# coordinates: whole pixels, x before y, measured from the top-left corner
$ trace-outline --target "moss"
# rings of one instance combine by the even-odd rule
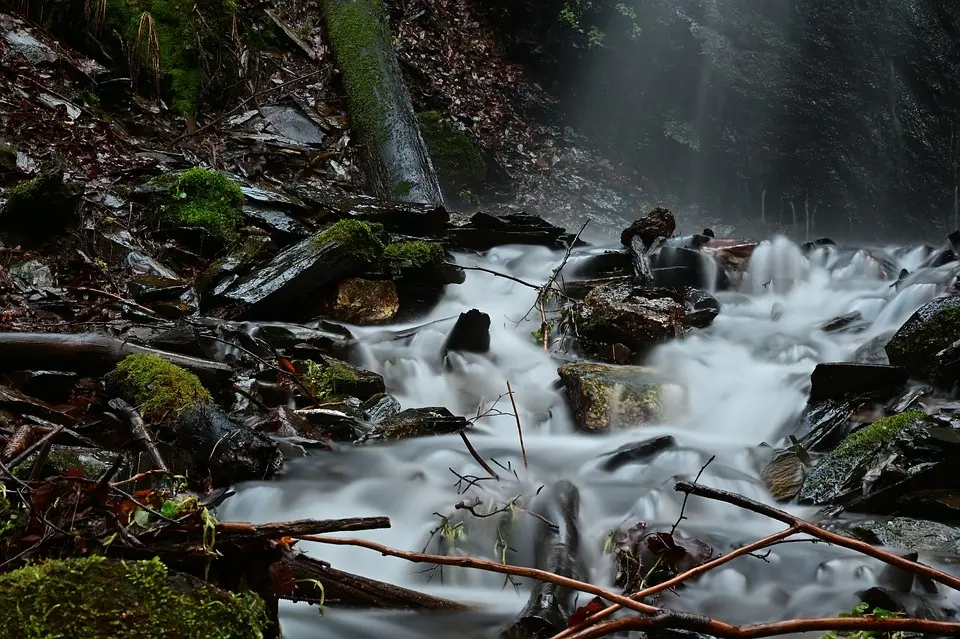
[[[486,180],[488,168],[486,162],[468,135],[451,127],[441,119],[440,113],[436,111],[428,111],[417,114],[421,132],[439,177],[456,192],[465,187],[478,185]]]
[[[900,365],[930,365],[929,358],[937,352],[953,343],[957,338],[957,332],[960,327],[960,306],[945,306],[946,302],[942,302],[944,306],[924,320],[911,332],[903,339],[892,338],[886,348],[892,363]],[[907,322],[913,322],[913,318]]]
[[[423,268],[440,266],[444,259],[444,249],[440,244],[423,241],[412,241],[392,244],[386,247],[383,256],[386,261],[394,268],[404,267],[409,268]]]
[[[331,244],[336,244],[344,248],[350,253],[364,261],[374,262],[380,258],[384,251],[383,226],[346,218],[337,222],[327,229],[317,234],[313,240],[314,246],[319,248]]]
[[[241,207],[244,201],[243,192],[237,184],[221,173],[195,166],[178,176],[168,174],[154,179],[151,183],[160,192],[165,193],[167,199],[160,204],[161,211],[171,222],[182,225],[203,227],[218,237],[229,240],[237,237],[237,230],[243,219]]]
[[[13,147],[2,144],[0,144],[0,170],[11,171],[17,168],[17,149]]]
[[[119,34],[124,42],[133,74],[138,75],[141,70],[149,70],[169,84],[173,106],[185,115],[194,116],[197,112],[204,73],[200,70],[204,56],[214,59],[220,57],[212,54],[224,47],[233,28],[236,11],[236,0],[207,0],[199,3],[194,0],[107,0],[107,23],[111,30]]]
[[[109,382],[119,388],[124,395],[137,405],[144,418],[159,423],[190,408],[211,400],[211,396],[194,374],[157,356],[144,354],[127,356],[109,376]]]
[[[317,401],[324,402],[341,401],[347,397],[346,393],[360,381],[356,372],[350,367],[338,362],[333,362],[323,365],[311,360],[306,361],[306,371],[303,377],[304,384],[310,389]]]
[[[920,410],[914,410],[880,419],[848,436],[844,441],[832,454],[838,459],[863,456],[874,452],[888,443],[903,429],[925,418],[926,414]]]
[[[345,1],[326,2],[328,32],[342,73],[352,127],[362,136],[368,137],[373,143],[380,145],[386,141],[388,134],[383,98],[385,94],[378,46],[391,47],[392,43],[386,21],[386,17],[381,0],[361,0]]]
[[[117,639],[262,639],[268,620],[263,601],[253,592],[229,593],[183,575],[171,575],[160,560],[124,562],[106,560],[100,557],[44,561],[0,576],[0,592],[6,604],[0,608],[0,639],[92,639],[102,637]]]

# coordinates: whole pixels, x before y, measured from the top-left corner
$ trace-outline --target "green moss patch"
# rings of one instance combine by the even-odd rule
[[[0,170],[9,171],[16,169],[17,155],[17,150],[13,147],[2,144],[0,144]]]
[[[313,240],[313,244],[318,248],[333,244],[337,244],[364,261],[372,263],[378,260],[384,252],[384,241],[385,233],[382,225],[369,223],[351,219],[345,219],[337,222],[327,229],[319,233]]]
[[[160,560],[124,562],[92,558],[51,560],[0,575],[0,593],[5,604],[0,609],[0,639],[64,639],[68,638],[153,639],[262,639],[268,621],[263,601],[254,593],[231,594],[184,575],[171,574]]]
[[[480,184],[486,180],[488,168],[485,160],[468,135],[455,129],[442,120],[439,111],[428,111],[417,114],[421,131],[439,178],[450,188],[455,191]]]
[[[839,458],[858,456],[871,453],[884,446],[906,427],[924,419],[926,415],[923,411],[915,410],[880,419],[848,436],[844,441],[832,454]]]
[[[137,76],[144,72],[150,72],[158,82],[162,80],[169,84],[173,106],[185,115],[192,116],[197,112],[204,75],[203,65],[221,57],[218,53],[225,53],[236,15],[236,0],[206,0],[199,2],[192,0],[107,0],[106,20],[108,28],[122,37],[133,76]],[[222,59],[230,60],[225,54]]]
[[[306,371],[303,377],[304,384],[309,388],[319,402],[330,402],[341,401],[349,396],[350,390],[355,387],[359,380],[357,373],[350,367],[338,362],[332,362],[324,366],[312,360],[306,360]]]
[[[237,238],[237,230],[243,219],[241,207],[244,201],[243,192],[237,184],[221,173],[195,166],[177,177],[165,176],[155,179],[153,183],[163,195],[163,200],[159,202],[161,211],[170,222],[180,225],[201,227],[218,237],[229,240]]]
[[[137,406],[145,419],[158,423],[166,420],[189,408],[195,407],[202,403],[212,401],[209,393],[194,374],[157,356],[144,354],[127,356],[109,376],[109,382],[114,385]]]
[[[383,256],[393,272],[407,268],[423,268],[438,267],[444,262],[444,248],[439,244],[422,241],[412,241],[393,244],[386,247]]]

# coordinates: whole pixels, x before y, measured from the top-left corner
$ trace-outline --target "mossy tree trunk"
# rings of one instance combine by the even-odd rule
[[[381,0],[324,0],[327,27],[345,87],[352,128],[364,148],[371,182],[376,195],[382,198],[436,204],[442,204],[441,190],[417,122],[408,90],[403,79],[395,53],[386,13]]]

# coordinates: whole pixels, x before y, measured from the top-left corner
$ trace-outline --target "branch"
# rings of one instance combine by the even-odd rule
[[[629,630],[676,629],[691,630],[722,639],[749,639],[813,631],[830,631],[867,630],[875,632],[912,632],[939,635],[957,635],[960,631],[960,623],[932,621],[909,618],[838,617],[802,619],[756,625],[738,626],[698,615],[664,611],[652,618],[631,617],[596,626],[577,635],[575,639],[593,639]]]
[[[879,549],[865,542],[830,532],[781,510],[766,505],[734,493],[684,481],[675,483],[675,491],[699,496],[731,504],[741,508],[785,523],[805,533],[829,543],[857,551],[894,566],[925,577],[954,589],[960,591],[960,579],[932,568]]]
[[[513,391],[510,384],[509,380],[507,380],[506,385],[511,402],[516,422],[524,467],[526,469],[528,469],[528,462],[524,444],[522,429],[521,423]]]
[[[558,585],[598,596],[643,614],[657,614],[661,612],[659,608],[638,602],[591,584],[558,575],[551,572],[532,568],[522,567],[471,557],[451,557],[399,550],[374,542],[357,538],[324,537],[313,535],[297,535],[299,539],[327,544],[362,547],[379,552],[383,555],[396,557],[416,563],[428,563],[478,569],[501,574],[524,577]]]
[[[798,527],[790,527],[732,551],[727,554],[695,567],[657,585],[641,590],[630,595],[631,599],[639,601],[680,584],[720,566],[738,557],[746,555],[776,543],[798,532]],[[555,635],[550,639],[566,639],[606,618],[620,610],[621,606],[615,604],[593,614],[581,623],[566,629]]]
[[[156,470],[167,473],[168,469],[162,457],[152,439],[139,412],[122,399],[118,398],[113,398],[107,403],[110,407],[119,412],[127,419],[132,433],[141,443],[154,465]]]

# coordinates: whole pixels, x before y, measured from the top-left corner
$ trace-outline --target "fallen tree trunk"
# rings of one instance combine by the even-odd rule
[[[44,333],[0,333],[0,371],[11,371],[25,369],[63,370],[98,376],[108,372],[129,355],[154,355],[189,370],[206,382],[223,380],[230,377],[233,372],[230,366],[217,362],[153,349],[128,342],[111,336],[94,333],[64,334]]]
[[[394,50],[386,13],[380,0],[326,0],[324,4],[327,28],[345,87],[351,126],[363,146],[375,195],[382,198],[442,205],[440,186],[417,122],[408,90],[404,82]]]

